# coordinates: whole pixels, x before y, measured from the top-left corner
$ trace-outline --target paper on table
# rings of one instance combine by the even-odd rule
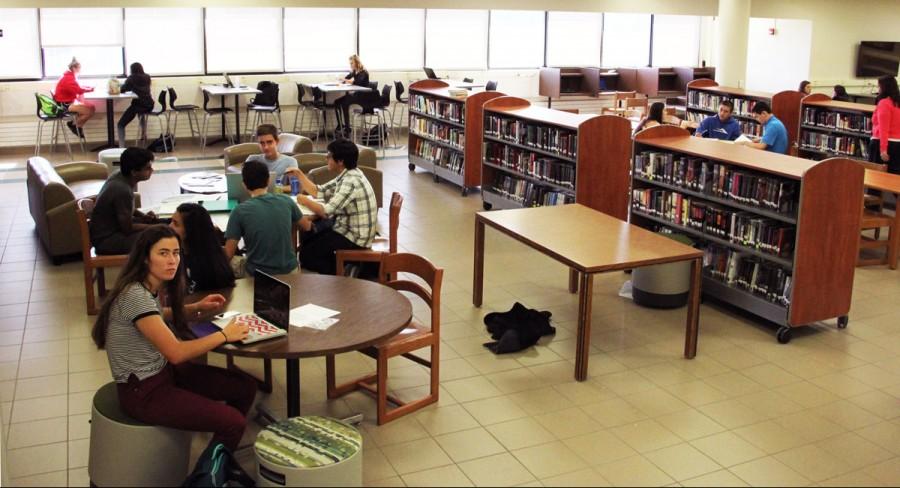
[[[156,212],[159,215],[170,215],[174,214],[180,204],[188,202],[194,202],[227,199],[227,194],[183,194],[168,197],[162,200]]]
[[[740,135],[735,141],[735,143],[750,142],[754,142],[751,138],[744,134]]]
[[[312,216],[317,215],[312,210],[296,201],[296,197],[293,197],[295,202],[301,210],[302,215],[307,216]],[[323,205],[325,204],[324,200],[318,199],[312,199],[316,202]]]
[[[311,327],[323,330],[338,321],[330,318],[340,313],[340,312],[309,303],[305,305],[291,309],[289,319],[290,325],[298,327]],[[324,325],[323,324],[324,319],[330,319],[335,321]]]

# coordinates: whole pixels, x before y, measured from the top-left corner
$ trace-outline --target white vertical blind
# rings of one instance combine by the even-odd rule
[[[536,68],[544,65],[545,11],[492,10],[490,13],[489,68]]]
[[[426,41],[425,45],[426,59],[425,65],[435,69],[485,69],[487,65],[487,47],[489,14],[487,10],[439,9],[428,9],[426,16]]]
[[[29,78],[42,78],[40,58],[40,47],[37,8],[1,8],[0,13],[0,26],[3,30],[3,37],[0,37],[0,66],[0,79]]]
[[[604,18],[603,35],[603,46],[602,63],[604,67],[648,67],[650,51],[650,30],[651,14],[606,13]]]
[[[698,61],[700,46],[700,25],[701,17],[685,15],[653,15],[653,24],[652,66],[664,67],[683,66],[700,66]]]
[[[45,76],[51,77],[63,72],[73,57],[77,57],[82,65],[81,76],[97,75],[101,76],[120,75],[124,73],[123,59],[122,54],[123,36],[122,8],[42,8],[40,12],[40,34],[44,57]]]
[[[204,57],[203,12],[202,8],[125,8],[125,45],[126,65],[139,61],[150,76],[168,75],[204,74]]]
[[[286,8],[284,14],[285,71],[331,71],[348,69],[348,57],[356,52],[356,9],[350,8]]]
[[[583,12],[559,12],[551,11],[548,16],[547,29],[547,66],[598,66],[600,62],[600,55],[603,17],[603,13]]]
[[[384,9],[364,8],[359,10],[359,42],[361,59],[369,70],[409,70],[420,69],[424,64],[425,9]]]
[[[281,8],[206,8],[206,19],[207,71],[212,73],[225,72],[283,72],[283,25]]]

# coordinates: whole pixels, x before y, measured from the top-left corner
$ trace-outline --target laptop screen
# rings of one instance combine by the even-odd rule
[[[290,302],[290,294],[291,290],[289,285],[263,272],[257,270],[255,274],[254,287],[254,299],[253,312],[270,323],[282,329],[287,330],[289,326]]]

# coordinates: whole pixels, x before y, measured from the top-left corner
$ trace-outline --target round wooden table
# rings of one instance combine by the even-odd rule
[[[311,303],[341,312],[334,317],[340,320],[325,331],[304,327],[290,327],[287,336],[246,345],[225,346],[218,348],[217,352],[236,356],[286,360],[287,398],[288,417],[300,415],[300,384],[299,359],[353,351],[374,345],[402,331],[412,320],[412,309],[410,301],[396,290],[375,282],[345,277],[301,273],[275,276],[291,286],[291,308]],[[253,312],[253,279],[238,279],[235,288],[225,295],[228,300],[226,310]]]
[[[181,193],[208,194],[224,193],[228,190],[224,174],[205,171],[187,173],[179,178],[178,182]]]

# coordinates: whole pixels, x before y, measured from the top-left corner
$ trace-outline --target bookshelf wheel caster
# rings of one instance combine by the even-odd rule
[[[416,167],[416,165],[412,163],[408,163],[408,167],[409,171],[414,171]]]
[[[464,187],[461,191],[461,195],[462,197],[466,197],[468,194],[468,189]]]
[[[483,209],[487,211],[491,210],[492,208],[492,204],[488,202],[484,201],[483,202]]]
[[[846,316],[842,316],[838,317],[837,325],[838,329],[843,329],[847,328],[849,320],[849,317],[845,315]]]
[[[433,178],[434,183],[440,183],[440,179],[438,175],[434,173]]]
[[[792,337],[792,328],[785,326],[779,328],[776,334],[777,341],[781,344],[785,344],[789,343]]]

